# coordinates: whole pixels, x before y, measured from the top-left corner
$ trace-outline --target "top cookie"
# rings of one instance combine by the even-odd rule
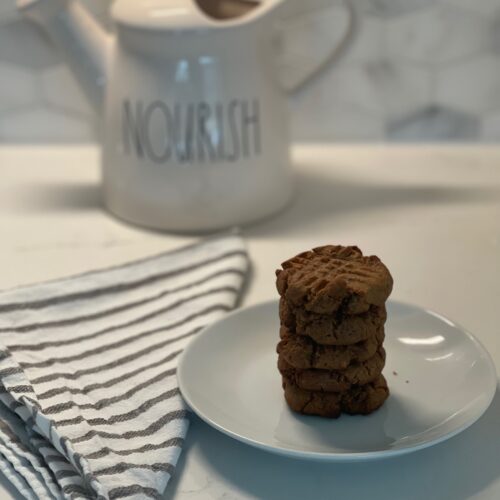
[[[339,310],[346,314],[358,314],[368,311],[371,305],[382,306],[392,291],[393,280],[386,266],[375,256],[364,256],[358,247],[352,246],[327,245],[304,252],[284,262],[281,269],[276,271],[277,279],[276,283],[279,294],[292,304],[310,311],[321,314],[332,314]]]

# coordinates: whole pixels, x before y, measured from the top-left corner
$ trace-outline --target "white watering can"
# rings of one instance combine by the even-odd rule
[[[160,229],[179,231],[207,231],[249,222],[267,216],[286,205],[292,191],[286,99],[287,90],[298,88],[335,56],[352,32],[352,10],[349,5],[338,13],[345,18],[337,47],[327,47],[318,58],[312,55],[307,65],[295,60],[286,43],[286,34],[304,16],[332,6],[335,0],[197,0],[116,0],[110,9],[117,33],[112,35],[101,28],[76,0],[18,0],[18,7],[27,17],[43,27],[62,50],[86,93],[102,117],[102,165],[105,204],[111,212],[130,222]]]

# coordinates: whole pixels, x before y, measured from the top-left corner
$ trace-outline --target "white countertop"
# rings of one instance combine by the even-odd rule
[[[325,243],[356,244],[365,252],[379,255],[392,272],[395,281],[394,298],[433,309],[452,318],[475,334],[491,352],[500,373],[500,147],[463,147],[297,146],[295,156],[299,180],[296,201],[278,217],[244,230],[253,264],[253,276],[245,300],[245,305],[275,297],[274,270],[282,260],[305,249]],[[403,457],[356,464],[327,464],[279,457],[255,449],[226,437],[194,417],[176,474],[167,488],[166,498],[207,499],[259,498],[272,499],[336,498],[381,500],[392,499],[500,499],[500,396],[498,392],[488,412],[468,430],[442,444]],[[90,146],[67,147],[0,147],[0,288],[44,280],[138,258],[192,241],[194,237],[165,235],[124,225],[101,210],[97,148]],[[0,477],[0,498],[18,498],[6,479]]]

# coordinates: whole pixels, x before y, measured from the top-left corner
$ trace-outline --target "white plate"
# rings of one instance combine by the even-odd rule
[[[284,401],[275,348],[278,338],[278,301],[272,301],[236,311],[207,328],[192,341],[181,357],[178,368],[178,377],[181,391],[189,406],[204,420],[217,429],[239,440],[266,450],[296,457],[332,460],[359,460],[407,453],[442,441],[465,429],[479,418],[490,405],[496,389],[496,375],[494,365],[487,351],[472,335],[440,315],[417,307],[392,301],[388,303],[385,346],[388,359],[384,371],[392,394],[382,408],[369,416],[342,416],[336,420],[297,415],[289,410]]]

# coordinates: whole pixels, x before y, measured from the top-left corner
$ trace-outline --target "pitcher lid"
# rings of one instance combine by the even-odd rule
[[[268,2],[262,2],[262,0],[239,0],[260,7],[247,14],[237,18],[220,20],[213,18],[201,9],[195,0],[117,0],[112,4],[111,15],[115,22],[130,27],[159,30],[164,29],[174,29],[178,28],[191,29],[240,25],[260,16],[270,9],[271,5],[282,1],[276,0]]]

